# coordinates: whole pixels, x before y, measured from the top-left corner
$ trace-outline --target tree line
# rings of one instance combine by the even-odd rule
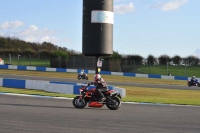
[[[0,36],[0,55],[13,55],[30,56],[33,58],[50,58],[51,56],[55,57],[56,56],[60,56],[64,58],[65,58],[72,54],[80,54],[82,53],[72,50],[68,49],[65,47],[60,47],[49,42],[38,43],[32,42],[28,42],[21,40],[17,38],[8,37],[4,37]],[[57,51],[59,52],[56,52]]]
[[[121,55],[117,52],[114,51],[113,55],[111,57],[112,60],[120,60],[122,64],[129,64],[146,65],[165,65],[169,64],[174,65],[199,65],[200,61],[200,59],[198,57],[191,55],[190,55],[186,57],[182,57],[178,55],[171,57],[169,55],[165,54],[161,55],[157,58],[151,54],[147,56],[147,58],[142,57],[141,55],[135,54]]]
[[[19,54],[20,55],[29,57],[30,56],[33,58],[52,58],[50,57],[57,58],[55,57],[67,58],[71,55],[82,55],[82,53],[74,50],[71,50],[65,47],[61,47],[56,45],[49,42],[38,43],[32,42],[28,42],[12,37],[4,37],[0,36],[0,55],[7,55],[12,54],[10,55],[15,55]],[[200,63],[200,59],[199,58],[192,55],[191,55],[187,57],[182,57],[178,55],[171,57],[165,54],[161,55],[157,58],[156,57],[152,55],[148,55],[146,59],[140,55],[136,54],[132,54],[122,55],[117,52],[119,51],[113,51],[113,54],[109,58],[112,60],[117,60],[121,61],[122,64],[134,64],[143,65],[141,64],[149,65],[153,65],[157,64],[161,65],[165,65],[170,62],[173,62],[174,65],[180,65],[181,63],[193,65],[197,65]]]

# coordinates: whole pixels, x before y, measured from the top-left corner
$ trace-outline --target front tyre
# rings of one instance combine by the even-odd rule
[[[74,107],[79,108],[83,108],[87,105],[87,101],[86,103],[85,99],[80,98],[80,96],[76,96],[73,100],[72,102],[74,106]]]
[[[121,102],[119,98],[115,97],[110,97],[107,101],[106,106],[111,110],[116,110],[121,106]]]

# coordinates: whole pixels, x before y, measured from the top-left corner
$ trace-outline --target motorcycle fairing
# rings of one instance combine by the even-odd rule
[[[121,100],[121,96],[119,92],[118,94],[118,91],[114,90],[110,90],[106,92],[107,95],[114,96],[118,96]]]
[[[88,106],[91,107],[102,107],[104,105],[101,103],[99,103],[95,101],[96,102],[90,102]]]

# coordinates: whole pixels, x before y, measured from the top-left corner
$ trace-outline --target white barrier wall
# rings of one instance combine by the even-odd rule
[[[56,68],[46,68],[46,71],[50,71],[55,72],[56,70]]]
[[[42,90],[46,87],[44,86],[49,83],[49,81],[45,81],[35,80],[26,80],[26,83],[25,88],[29,89],[33,89]]]
[[[9,65],[8,68],[11,69],[17,69],[17,66],[11,65]]]
[[[73,94],[74,93],[73,90],[73,85],[63,84],[46,84],[44,90],[44,91],[53,92],[57,92],[65,94]]]
[[[121,72],[111,72],[111,75],[114,75],[123,76],[123,73]]]
[[[11,79],[5,78],[7,79],[0,78],[0,86],[11,88],[21,88],[28,89],[43,90],[49,92],[55,92],[65,94],[77,94],[77,89],[80,89],[76,87],[78,87],[82,85],[86,85],[87,84],[73,83],[75,84],[67,83],[64,84],[60,83],[50,83],[50,81],[32,80],[23,80]],[[112,86],[113,90],[117,90],[121,95],[123,97],[127,96],[126,95],[126,90],[121,88],[117,88]]]
[[[0,78],[0,86],[3,86],[3,78]]]
[[[67,69],[67,72],[73,72],[77,73],[77,69]]]
[[[136,74],[136,77],[139,77],[148,78],[148,75],[146,74]]]
[[[27,70],[36,70],[36,67],[27,66]]]
[[[161,75],[161,79],[169,79],[173,80],[174,78],[174,76],[165,76]]]

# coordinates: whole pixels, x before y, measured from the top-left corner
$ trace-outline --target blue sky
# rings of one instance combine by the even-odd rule
[[[114,11],[113,50],[117,51],[121,54],[137,54],[143,56],[145,59],[150,53],[156,57],[161,55],[166,54],[170,56],[179,55],[183,57],[198,54],[200,58],[200,0],[114,0]],[[44,41],[51,42],[56,45],[77,51],[82,52],[82,0],[0,0],[0,36],[11,37],[15,37],[26,41],[42,43]]]

